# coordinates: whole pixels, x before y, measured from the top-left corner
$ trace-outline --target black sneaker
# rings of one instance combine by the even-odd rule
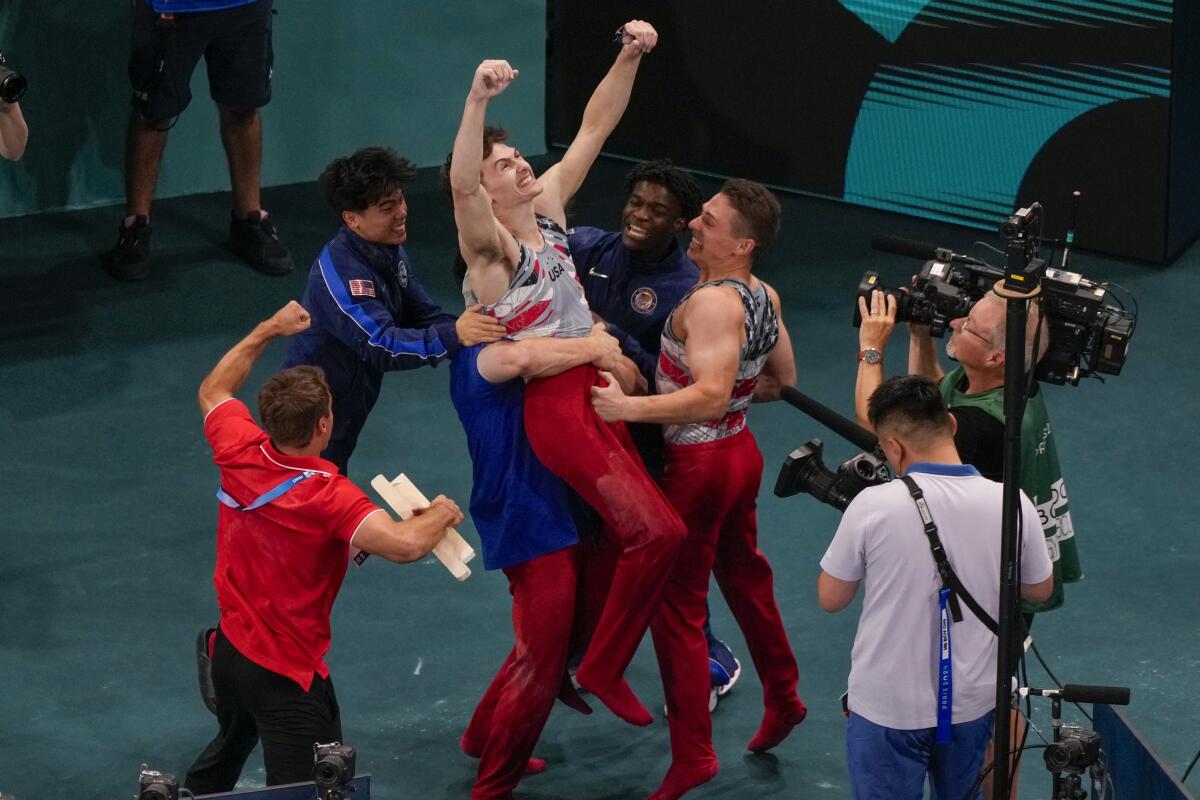
[[[270,275],[282,275],[290,273],[294,267],[290,252],[281,241],[273,223],[259,211],[253,211],[245,219],[239,219],[234,213],[231,217],[230,232],[230,246],[233,252],[258,271]]]
[[[128,227],[122,222],[119,227],[119,238],[115,247],[104,256],[103,262],[105,270],[113,277],[119,280],[132,281],[145,279],[151,273],[149,260],[152,230],[147,217],[139,215],[135,217],[133,225]]]

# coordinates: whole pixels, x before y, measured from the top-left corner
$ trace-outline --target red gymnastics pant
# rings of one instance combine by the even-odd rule
[[[579,565],[576,545],[504,569],[513,599],[512,614],[515,645],[479,703],[461,742],[464,752],[481,758],[476,782],[471,793],[472,800],[508,798],[520,780],[552,708],[564,678],[572,625]]]
[[[772,570],[757,545],[756,503],[764,461],[749,428],[731,437],[708,443],[667,446],[663,488],[687,524],[689,532],[651,627],[667,701],[673,767],[699,771],[715,764],[708,704],[710,685],[707,642],[703,632],[710,575],[714,573],[728,605],[742,631],[763,686],[765,707],[787,713],[800,704],[797,693],[798,669],[774,598]]]
[[[543,464],[576,491],[604,519],[604,534],[619,552],[610,589],[584,658],[575,674],[581,685],[600,696],[616,687],[643,637],[687,531],[675,510],[647,473],[623,423],[609,425],[599,418],[592,405],[591,390],[598,378],[596,368],[582,365],[553,377],[530,380],[525,391],[525,428],[530,445]]]

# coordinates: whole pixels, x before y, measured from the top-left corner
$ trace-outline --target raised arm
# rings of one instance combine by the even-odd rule
[[[896,307],[895,297],[877,290],[872,292],[870,308],[863,297],[858,298],[859,309],[862,320],[859,332],[860,351],[875,350],[882,354],[895,325]],[[859,359],[855,388],[855,412],[858,425],[869,431],[873,431],[868,416],[868,400],[884,379],[884,365],[882,359],[873,364],[865,359]]]
[[[589,336],[568,338],[538,337],[517,341],[496,342],[482,350],[477,363],[481,376],[491,383],[500,383],[519,377],[539,377],[555,375],[577,366],[592,363],[605,370],[611,370],[621,355],[620,348],[616,340],[604,330],[604,324],[596,324]]]
[[[28,138],[28,128],[19,104],[15,103],[11,104],[0,100],[0,157],[14,161],[20,159],[25,150]]]
[[[777,344],[771,351],[760,375],[752,398],[752,402],[770,402],[779,400],[781,391],[784,386],[794,386],[797,378],[794,355],[789,333],[784,324],[779,296],[773,288],[764,283],[769,297],[774,307],[778,323],[779,337]]]
[[[472,289],[482,302],[492,302],[503,293],[519,257],[517,242],[498,222],[493,212],[490,198],[481,183],[483,155],[483,140],[486,112],[490,99],[501,93],[519,74],[504,60],[484,60],[475,71],[452,152],[449,176],[461,252],[468,266]]]
[[[607,421],[628,421],[679,424],[702,422],[720,418],[727,409],[735,383],[741,348],[744,342],[744,312],[740,297],[733,290],[723,287],[707,287],[697,291],[688,299],[682,322],[687,358],[693,382],[679,390],[662,395],[626,396],[612,380],[607,387],[592,388],[593,403],[600,417]]]
[[[247,336],[224,355],[199,386],[198,399],[202,415],[206,416],[216,406],[232,397],[245,381],[255,362],[269,341],[277,336],[289,336],[307,329],[310,324],[310,315],[298,302],[291,301],[270,318],[262,322]]]
[[[909,324],[909,333],[909,361],[908,370],[909,374],[920,375],[939,383],[944,373],[937,356],[935,345],[928,326]]]
[[[534,200],[534,209],[565,227],[565,206],[579,189],[607,139],[625,112],[642,56],[652,50],[657,42],[657,31],[648,23],[641,20],[632,20],[623,26],[623,43],[615,62],[594,91],[585,109],[580,128],[560,162],[547,170],[540,178],[545,191]]]

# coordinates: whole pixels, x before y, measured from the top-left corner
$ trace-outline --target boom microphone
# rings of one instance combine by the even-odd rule
[[[824,425],[863,451],[874,452],[878,446],[878,439],[872,433],[790,386],[784,386],[781,390],[781,398],[788,403]]]
[[[1101,686],[1066,684],[1062,689],[1038,689],[1028,688],[1020,690],[1022,695],[1032,695],[1052,697],[1057,697],[1067,702],[1082,703],[1098,703],[1112,705],[1128,705],[1130,701],[1130,689],[1126,687]]]
[[[871,248],[878,251],[924,260],[957,261],[970,264],[983,265],[982,261],[970,256],[954,253],[949,250],[930,243],[917,241],[889,235],[877,235],[870,240]]]

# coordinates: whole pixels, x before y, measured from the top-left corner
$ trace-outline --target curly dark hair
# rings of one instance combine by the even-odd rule
[[[326,167],[318,179],[318,184],[327,203],[340,214],[346,211],[361,212],[412,182],[418,172],[414,162],[400,156],[392,148],[378,147],[368,147],[359,150],[350,156],[337,158]]]
[[[507,141],[510,135],[508,130],[499,126],[485,126],[483,136],[483,149],[482,154],[484,159],[489,157],[495,144]],[[447,156],[439,172],[439,184],[441,188],[447,195],[451,195],[450,172],[453,152],[447,154]]]
[[[699,215],[701,207],[701,195],[698,183],[692,176],[675,165],[668,159],[658,159],[637,164],[627,175],[625,185],[625,197],[629,197],[638,183],[644,181],[662,186],[673,196],[680,205],[681,215],[685,220],[690,220]]]

